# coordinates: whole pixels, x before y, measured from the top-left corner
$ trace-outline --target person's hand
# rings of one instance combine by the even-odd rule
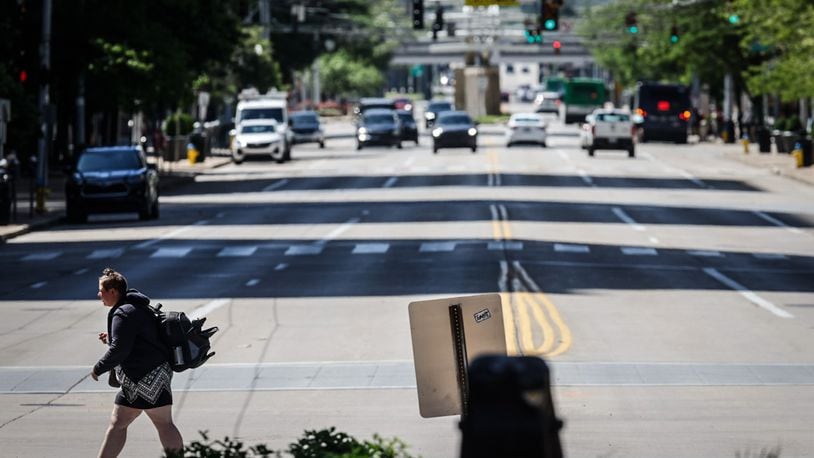
[[[94,372],[93,368],[90,373],[91,378],[95,381],[98,381],[98,375]]]
[[[108,336],[107,332],[100,332],[98,336],[99,340],[104,344],[106,344],[108,343],[107,338],[108,340]]]

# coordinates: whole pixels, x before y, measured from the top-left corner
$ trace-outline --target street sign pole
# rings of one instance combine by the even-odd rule
[[[40,136],[38,142],[38,159],[36,201],[36,211],[41,214],[46,212],[45,201],[47,193],[49,134],[51,130],[48,126],[50,119],[49,107],[50,49],[51,21],[52,0],[43,0],[43,17],[40,52],[41,56],[41,72],[39,96],[40,126]]]

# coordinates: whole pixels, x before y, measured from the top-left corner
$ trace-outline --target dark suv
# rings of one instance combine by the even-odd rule
[[[117,146],[115,147],[98,147],[85,149],[78,157],[66,181],[66,211],[68,219],[75,222],[85,222],[89,213],[137,212],[141,221],[159,217],[158,187],[159,177],[154,164],[148,164],[141,148],[134,146]]]
[[[369,109],[361,116],[357,126],[357,151],[368,145],[382,145],[395,146],[402,149],[401,140],[401,129],[397,114],[394,110],[388,109]]]

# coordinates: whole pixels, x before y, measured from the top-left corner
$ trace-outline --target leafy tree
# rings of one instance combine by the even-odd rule
[[[382,73],[371,65],[354,57],[346,49],[331,54],[323,55],[320,59],[320,66],[323,77],[323,88],[326,93],[336,95],[340,94],[351,96],[376,96],[381,95],[384,79]]]

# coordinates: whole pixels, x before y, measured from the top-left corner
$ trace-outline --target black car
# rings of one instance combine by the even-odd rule
[[[411,111],[401,110],[397,110],[397,114],[401,125],[401,139],[404,141],[413,141],[416,145],[419,143],[418,138],[418,130],[417,125]]]
[[[372,97],[365,97],[360,99],[357,105],[354,109],[354,113],[357,118],[360,117],[369,110],[378,109],[396,110],[396,105],[394,100],[388,98]]]
[[[137,212],[141,221],[159,217],[159,203],[158,174],[154,164],[148,164],[141,148],[136,146],[89,147],[79,155],[67,178],[65,188],[67,217],[70,221],[79,222],[86,221],[88,213],[104,213]]]
[[[437,153],[440,148],[461,147],[470,148],[473,153],[477,151],[477,136],[478,132],[474,122],[466,112],[458,111],[447,111],[439,114],[435,127],[432,131],[433,145],[433,152]]]
[[[289,121],[293,135],[293,143],[296,144],[312,142],[318,143],[321,149],[325,147],[325,143],[324,132],[318,114],[313,111],[301,111],[290,114]]]
[[[0,157],[0,224],[8,224],[11,214],[11,206],[12,200],[10,171],[8,169],[8,161],[4,158]]]
[[[425,121],[425,125],[427,129],[434,125],[438,116],[441,112],[454,110],[454,109],[451,103],[447,101],[430,101],[424,113]]]
[[[395,146],[401,149],[401,129],[397,114],[394,110],[384,109],[369,109],[361,116],[357,125],[357,150],[361,150],[363,146],[374,145],[380,145]]]

